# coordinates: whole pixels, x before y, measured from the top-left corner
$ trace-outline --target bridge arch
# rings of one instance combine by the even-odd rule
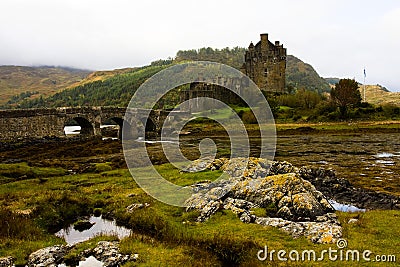
[[[76,134],[78,134],[78,133],[82,136],[90,136],[94,135],[94,128],[91,122],[85,118],[83,117],[72,117],[64,123],[64,133],[67,134],[65,126],[72,125],[79,126],[80,128],[75,129]]]
[[[147,118],[141,118],[141,121],[145,127],[145,131],[148,132],[156,132],[157,128],[156,123],[149,117]]]
[[[145,128],[145,138],[149,138],[154,137],[157,135],[157,126],[153,119],[150,117],[143,117],[145,118],[140,118],[140,120]]]
[[[106,119],[102,125],[117,125],[118,127],[118,131],[117,129],[118,134],[115,136],[112,137],[118,137],[118,139],[122,139],[122,130],[124,122],[124,119],[120,117],[110,117]],[[102,136],[105,137],[111,137],[106,135],[109,135],[108,131],[104,130],[102,130]],[[104,129],[105,127],[101,128]]]

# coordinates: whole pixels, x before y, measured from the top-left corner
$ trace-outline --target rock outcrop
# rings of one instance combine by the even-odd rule
[[[206,168],[211,170],[220,169],[229,175],[214,182],[197,184],[192,187],[195,193],[186,201],[187,210],[196,209],[201,212],[197,220],[201,222],[206,220],[217,211],[223,209],[230,210],[238,215],[241,221],[248,223],[255,223],[268,226],[274,226],[290,233],[295,237],[304,236],[317,243],[332,243],[342,236],[342,229],[333,208],[323,194],[314,187],[310,182],[303,179],[300,175],[297,168],[288,163],[270,162],[264,159],[252,158],[248,161],[242,157],[231,160],[219,159],[207,164]],[[196,164],[199,168],[204,169],[204,163],[199,159],[186,169],[192,171],[197,169]],[[257,216],[251,211],[255,208],[260,208],[265,211],[265,216]]]
[[[113,267],[120,266],[128,261],[136,261],[138,258],[138,254],[128,255],[121,254],[118,246],[118,242],[99,241],[95,248],[86,250],[79,254],[74,261],[79,262],[77,261],[84,260],[91,256],[102,262],[104,267]],[[32,253],[29,257],[27,266],[38,267],[55,267],[64,262],[64,258],[74,246],[55,245],[55,246],[48,247],[44,248]],[[3,265],[6,266],[12,266],[10,265]],[[1,265],[1,258],[0,263]]]
[[[344,204],[350,204],[363,209],[391,209],[400,210],[400,197],[381,192],[377,192],[372,190],[356,187],[347,180],[346,179],[337,177],[333,170],[321,168],[303,166],[297,170],[297,171],[302,178],[309,181],[328,198]]]

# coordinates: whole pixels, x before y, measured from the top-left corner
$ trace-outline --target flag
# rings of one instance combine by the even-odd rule
[[[364,67],[364,79],[366,76],[366,71]]]

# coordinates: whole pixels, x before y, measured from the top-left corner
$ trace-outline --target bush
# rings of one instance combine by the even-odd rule
[[[338,109],[337,108],[336,106],[331,103],[333,102],[327,101],[322,101],[315,107],[314,112],[314,114],[318,116],[319,115],[326,115],[330,113],[334,112]]]
[[[385,117],[390,118],[395,118],[400,116],[400,107],[392,104],[389,104],[382,106],[382,109],[384,113]]]
[[[112,166],[111,168],[110,163],[106,162],[108,163],[96,163],[95,166],[95,172],[98,173],[109,171],[113,170],[112,169]]]

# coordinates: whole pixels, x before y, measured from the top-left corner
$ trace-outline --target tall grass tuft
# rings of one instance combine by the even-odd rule
[[[42,236],[42,232],[40,228],[29,218],[29,215],[15,213],[5,208],[0,208],[0,240],[9,239],[15,239],[29,241],[39,240]]]
[[[68,191],[64,191],[61,193],[50,193],[45,199],[40,201],[38,206],[34,212],[37,219],[38,224],[45,229],[50,232],[55,232],[62,228],[67,226],[74,222],[78,217],[88,215],[93,211],[93,206],[88,198],[79,194],[72,193]]]

